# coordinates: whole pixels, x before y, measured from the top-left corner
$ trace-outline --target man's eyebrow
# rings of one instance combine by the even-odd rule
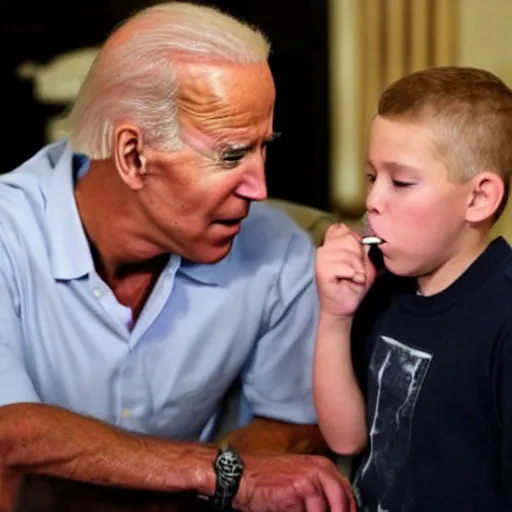
[[[270,136],[265,139],[266,142],[271,142],[278,139],[282,136],[282,133],[280,132],[272,132]]]
[[[257,143],[244,144],[232,143],[225,143],[221,149],[222,152],[232,152],[243,153],[251,151],[257,146]],[[274,132],[263,140],[264,143],[267,144],[276,140],[282,135],[278,132]]]

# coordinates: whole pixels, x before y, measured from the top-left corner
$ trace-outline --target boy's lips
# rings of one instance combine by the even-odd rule
[[[368,215],[366,215],[364,219],[365,229],[364,237],[365,236],[372,236],[378,238],[380,238],[382,244],[386,242],[386,239],[380,235],[379,231],[375,229],[375,227],[370,219]]]
[[[367,215],[365,216],[364,223],[364,229],[362,235],[362,240],[365,245],[379,245],[386,242],[385,240],[378,232],[373,226]]]

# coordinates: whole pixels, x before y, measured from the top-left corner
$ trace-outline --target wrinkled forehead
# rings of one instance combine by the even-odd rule
[[[266,62],[256,64],[242,65],[220,65],[201,63],[190,63],[180,64],[178,71],[179,86],[178,95],[179,122],[184,126],[191,124],[197,129],[213,132],[228,130],[241,130],[254,128],[272,121],[275,98],[275,90],[270,68]]]

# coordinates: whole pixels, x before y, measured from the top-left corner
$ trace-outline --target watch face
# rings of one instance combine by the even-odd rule
[[[243,463],[241,459],[234,451],[230,450],[226,450],[219,454],[215,461],[215,472],[223,477],[231,479],[231,478],[236,479],[240,478],[242,475],[244,467]]]
[[[244,468],[243,462],[236,452],[228,448],[220,451],[215,460],[213,466],[217,477],[215,491],[212,500],[213,507],[217,510],[225,512],[232,511],[232,502],[238,490]]]

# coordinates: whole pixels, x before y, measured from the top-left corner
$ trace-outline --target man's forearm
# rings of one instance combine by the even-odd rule
[[[242,453],[261,454],[305,453],[322,455],[326,455],[330,452],[317,425],[305,425],[288,423],[265,418],[257,417],[247,426],[231,432],[226,438],[229,444]]]
[[[195,493],[167,493],[103,486],[39,475],[29,475],[24,478],[24,484],[20,491],[14,504],[9,508],[0,508],[0,512],[31,511],[88,512],[100,510],[104,512],[211,512],[205,499],[199,499]]]
[[[172,492],[191,491],[208,494],[213,491],[215,478],[212,467],[215,452],[214,448],[193,443],[170,442],[143,436],[133,435],[96,420],[78,415],[56,407],[37,404],[17,404],[0,408],[0,459],[3,467],[25,473],[36,473],[104,485]]]

